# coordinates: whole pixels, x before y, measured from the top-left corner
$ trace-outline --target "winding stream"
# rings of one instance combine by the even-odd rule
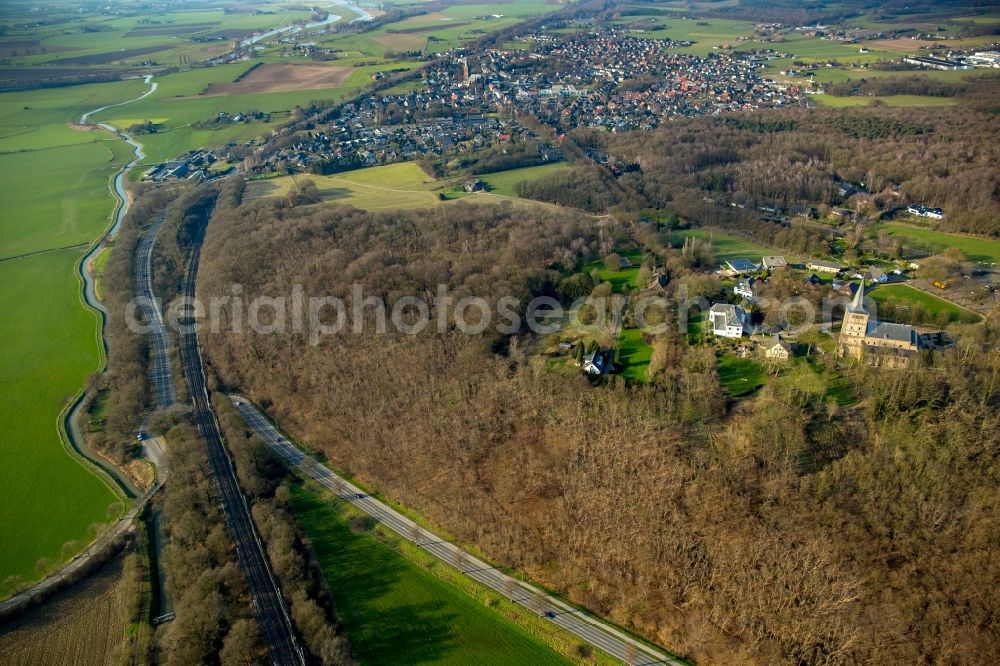
[[[82,293],[85,304],[99,313],[101,325],[101,340],[106,356],[107,342],[104,335],[107,313],[106,306],[96,297],[95,282],[89,268],[100,252],[106,248],[106,242],[117,234],[123,220],[128,211],[131,201],[126,189],[124,180],[130,170],[144,158],[141,145],[125,134],[106,124],[98,124],[102,129],[113,133],[133,146],[133,159],[116,173],[112,182],[112,189],[117,199],[114,217],[112,223],[81,260],[77,267],[77,271],[83,283]],[[69,445],[82,457],[98,468],[118,485],[129,498],[139,497],[140,493],[126,476],[121,474],[86,447],[79,418],[84,406],[83,391],[65,416],[64,425]],[[120,106],[140,100],[156,91],[158,84],[152,81],[152,76],[145,76],[144,81],[150,88],[138,97],[117,104],[109,105],[84,113],[79,120],[80,124],[86,124],[90,116],[106,109]]]

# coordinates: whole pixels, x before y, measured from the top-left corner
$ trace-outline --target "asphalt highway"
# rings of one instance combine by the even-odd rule
[[[509,576],[423,528],[377,499],[371,497],[290,443],[254,404],[239,396],[230,396],[249,427],[283,458],[285,462],[334,492],[336,496],[351,503],[403,537],[450,566],[498,592],[581,639],[630,664],[667,664],[671,666],[684,666],[685,662],[635,640],[610,625],[592,617],[535,587]]]
[[[237,551],[238,559],[244,571],[264,639],[270,651],[272,663],[280,666],[305,663],[304,656],[296,641],[288,612],[270,568],[263,546],[252,521],[248,504],[237,482],[234,465],[224,446],[220,431],[207,392],[196,328],[190,319],[182,319],[180,342],[181,360],[193,400],[195,423],[206,445],[211,472],[217,483],[221,502]],[[187,295],[193,298],[196,273],[200,251],[196,249],[189,268],[185,289]]]
[[[156,236],[166,216],[161,212],[145,232],[136,247],[134,272],[138,308],[147,324],[152,345],[152,362],[150,370],[154,384],[158,409],[169,407],[176,402],[176,394],[170,364],[170,342],[162,316],[159,301],[155,297],[152,286],[152,251]]]

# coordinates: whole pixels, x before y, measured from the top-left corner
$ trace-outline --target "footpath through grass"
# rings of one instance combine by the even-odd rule
[[[567,664],[567,660],[507,616],[515,607],[495,593],[490,593],[496,608],[490,608],[435,573],[443,564],[406,552],[395,535],[384,535],[371,519],[340,502],[332,503],[299,486],[295,486],[292,495],[293,506],[310,539],[331,591],[354,652],[361,664],[540,664]]]

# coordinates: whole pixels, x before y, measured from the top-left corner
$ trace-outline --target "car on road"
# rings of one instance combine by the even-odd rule
[[[543,613],[543,617],[547,618],[548,619],[555,619],[557,614],[553,611],[550,610]]]
[[[143,432],[139,432],[137,435],[137,441],[140,441],[138,442],[144,441],[148,437],[147,433]]]

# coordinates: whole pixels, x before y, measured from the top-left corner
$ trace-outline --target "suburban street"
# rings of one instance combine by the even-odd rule
[[[334,492],[336,496],[352,504],[441,561],[507,597],[581,639],[630,664],[664,664],[682,666],[685,662],[635,640],[609,625],[534,587],[505,574],[494,567],[472,556],[418,525],[384,503],[368,495],[292,444],[255,405],[240,396],[230,396],[249,427],[269,445],[290,466]]]
[[[270,651],[272,663],[281,666],[305,663],[303,654],[296,642],[290,618],[279,588],[272,574],[265,550],[252,521],[249,507],[237,481],[234,465],[225,448],[207,391],[196,330],[191,319],[185,319],[180,338],[181,361],[193,401],[195,423],[206,446],[212,475],[218,484],[219,496],[236,549],[239,562],[244,571],[264,639]],[[185,285],[185,293],[190,297],[194,297],[196,272],[201,249],[196,249],[191,260]]]

